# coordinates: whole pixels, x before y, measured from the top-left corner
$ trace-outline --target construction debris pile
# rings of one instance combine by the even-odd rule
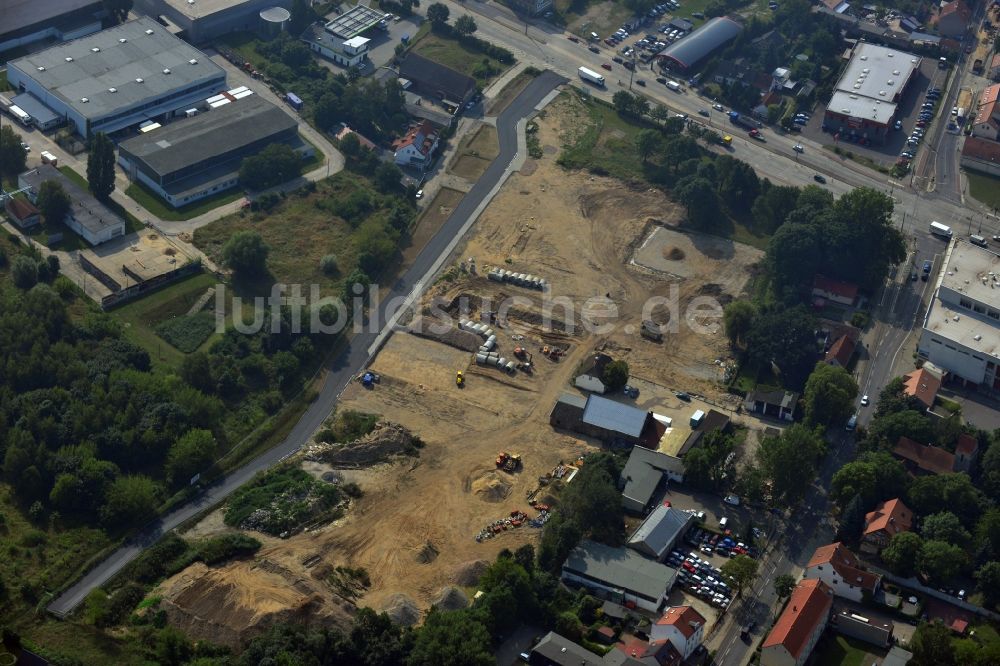
[[[290,489],[277,496],[265,507],[257,508],[238,525],[241,529],[252,530],[284,538],[295,532],[302,525],[322,515],[336,504],[339,496],[330,484],[318,482],[307,486]]]
[[[403,426],[387,421],[379,421],[371,432],[349,443],[312,443],[306,447],[304,456],[306,460],[327,463],[336,467],[359,467],[384,461],[393,456],[410,452],[415,448],[412,434]]]
[[[539,512],[538,517],[531,519],[525,512],[518,510],[513,510],[508,517],[496,520],[487,525],[475,536],[475,540],[480,543],[508,530],[516,529],[526,524],[531,527],[540,528],[547,522],[550,516],[550,507],[545,504],[534,504],[533,508]]]
[[[548,283],[543,279],[533,275],[514,272],[500,268],[493,268],[487,272],[487,278],[493,281],[506,283],[521,287],[543,291],[548,287]]]

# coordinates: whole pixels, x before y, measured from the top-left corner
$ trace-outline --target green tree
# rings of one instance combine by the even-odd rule
[[[737,597],[741,597],[743,590],[750,586],[756,576],[759,564],[756,560],[745,555],[738,555],[738,556],[725,562],[721,568],[722,575],[736,591]]]
[[[991,608],[995,606],[1000,598],[1000,562],[996,561],[990,561],[985,564],[976,571],[975,576],[980,591],[982,592],[986,606]]]
[[[855,494],[847,504],[840,516],[838,534],[839,539],[851,545],[857,544],[860,538],[862,529],[864,528],[866,512],[860,494]]]
[[[761,443],[757,453],[758,461],[766,476],[772,482],[772,494],[777,505],[791,506],[800,501],[815,478],[819,460],[825,450],[825,444],[819,432],[800,424],[793,424],[778,436],[765,438]]]
[[[496,661],[491,649],[492,639],[483,623],[472,613],[461,611],[435,611],[430,613],[420,631],[406,662],[410,666],[493,666]]]
[[[432,26],[439,27],[448,21],[450,14],[448,7],[442,3],[436,2],[428,6],[426,14],[427,20],[431,22]]]
[[[854,461],[844,465],[834,475],[831,481],[831,496],[842,508],[856,497],[864,507],[872,504],[877,493],[878,473],[874,465],[859,461]]]
[[[114,24],[121,23],[127,19],[129,13],[132,9],[133,4],[132,0],[102,0],[102,4],[108,15],[109,20]]]
[[[115,166],[114,145],[104,132],[97,132],[92,139],[87,162],[87,177],[89,188],[96,198],[102,201],[107,201],[115,187]]]
[[[843,368],[819,362],[807,380],[804,393],[804,410],[806,422],[815,425],[839,425],[845,422],[854,410],[854,401],[858,393],[858,386],[853,377]]]
[[[99,627],[105,626],[104,623],[108,610],[109,600],[107,593],[101,588],[96,588],[87,595],[84,601],[84,617],[88,623],[92,624]]]
[[[945,542],[962,546],[966,545],[971,537],[969,533],[962,525],[958,517],[950,511],[943,511],[927,516],[922,522],[920,533],[925,540]]]
[[[38,281],[38,265],[32,258],[24,255],[18,255],[11,264],[11,275],[14,285],[20,289],[25,290],[30,289],[36,285]]]
[[[695,229],[705,230],[712,228],[718,224],[720,217],[720,213],[717,194],[711,182],[704,178],[695,177],[679,182],[675,191],[678,201],[685,206],[687,219]]]
[[[730,343],[733,347],[740,347],[745,341],[753,326],[756,315],[756,309],[750,300],[735,300],[725,306],[723,313],[724,328]]]
[[[239,274],[252,275],[258,275],[266,273],[267,269],[266,264],[269,248],[263,241],[258,232],[249,230],[235,232],[225,244],[222,249],[222,256],[225,264]]]
[[[64,221],[71,208],[71,202],[70,198],[63,188],[60,182],[53,180],[42,182],[39,189],[38,198],[38,207],[41,212],[46,224],[61,225]]]
[[[661,136],[658,131],[651,129],[644,129],[637,133],[635,140],[636,151],[642,161],[647,162],[650,156],[657,152],[661,143]]]
[[[291,8],[291,18],[289,24],[289,33],[293,36],[298,36],[302,34],[305,29],[319,18],[311,3],[307,0],[293,0]]]
[[[769,180],[765,179],[760,184],[760,194],[753,203],[751,207],[754,228],[761,232],[771,234],[782,225],[789,214],[796,206],[800,192],[799,188],[788,186],[778,186],[771,184]]]
[[[917,478],[911,485],[908,493],[909,505],[917,515],[927,515],[945,506],[959,518],[964,525],[973,525],[982,513],[986,501],[981,492],[973,485],[969,476],[963,473],[950,473]]]
[[[613,360],[604,367],[601,378],[602,382],[605,386],[608,392],[615,393],[624,387],[628,383],[630,370],[627,362],[623,360]]]
[[[14,131],[13,127],[8,124],[0,127],[0,177],[13,178],[26,170],[27,153],[21,144],[22,136]]]
[[[474,19],[471,15],[465,14],[458,17],[454,23],[454,27],[457,32],[462,35],[471,35],[477,31],[478,27]]]
[[[942,541],[931,541],[923,542],[918,559],[918,566],[921,571],[939,583],[944,583],[954,578],[966,564],[966,556],[962,548],[956,545]]]
[[[781,574],[774,579],[774,586],[775,594],[781,599],[789,596],[796,585],[796,580],[792,575],[786,574]]]
[[[338,147],[343,154],[350,158],[355,158],[361,154],[363,148],[358,137],[355,132],[351,132],[338,142]],[[316,114],[318,118],[322,112],[317,107]]]
[[[882,559],[893,573],[905,577],[913,576],[917,571],[918,559],[921,555],[922,541],[916,533],[910,532],[902,532],[894,535],[881,554]]]
[[[401,181],[403,175],[402,171],[393,162],[382,162],[375,170],[373,180],[376,187],[379,191],[386,194],[402,190]]]
[[[922,623],[914,633],[910,646],[913,656],[909,663],[913,666],[952,666],[956,663],[952,638],[951,630],[938,621],[928,623]]]
[[[202,429],[192,429],[179,438],[171,447],[167,456],[166,471],[168,482],[178,486],[187,484],[194,475],[203,472],[211,466],[215,459],[216,441],[211,431]]]
[[[685,470],[685,482],[693,488],[704,490],[718,490],[727,476],[733,474],[735,466],[731,462],[727,463],[730,455],[736,448],[735,437],[717,430],[708,433],[703,437],[699,445],[688,452],[683,459]]]
[[[244,158],[240,166],[239,177],[240,183],[251,190],[260,191],[289,181],[297,177],[301,174],[303,162],[302,157],[292,148],[286,144],[280,143],[274,143],[269,145],[257,154]]]
[[[803,306],[785,309],[772,308],[758,314],[747,337],[747,350],[751,361],[763,368],[770,367],[775,374],[779,375],[783,384],[793,388],[802,386],[814,366],[816,357],[815,336],[815,319]]]
[[[110,526],[118,526],[130,524],[152,515],[159,501],[160,492],[158,487],[154,481],[146,476],[136,475],[118,477],[109,487],[101,513],[103,521]]]

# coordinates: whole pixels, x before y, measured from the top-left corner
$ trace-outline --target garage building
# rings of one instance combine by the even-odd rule
[[[90,193],[50,164],[43,164],[37,168],[18,175],[18,187],[24,189],[30,201],[36,205],[42,183],[49,181],[57,181],[69,197],[71,202],[70,210],[64,221],[65,225],[82,237],[91,245],[95,246],[125,234],[125,224],[123,219],[119,217]]]
[[[17,91],[30,93],[56,114],[70,122],[81,136],[89,137],[98,131],[109,133],[152,119],[165,118],[175,111],[190,108],[194,103],[225,89],[225,71],[201,52],[170,33],[153,19],[142,17],[87,37],[53,47],[10,62],[8,66],[8,81]]]
[[[685,37],[675,42],[658,55],[661,67],[674,71],[684,72],[702,63],[709,57],[733,41],[739,36],[743,29],[742,25],[727,17],[717,17],[708,21]]]
[[[663,560],[685,534],[695,519],[694,514],[661,504],[654,509],[643,521],[629,538],[627,546],[648,557],[659,561]]]

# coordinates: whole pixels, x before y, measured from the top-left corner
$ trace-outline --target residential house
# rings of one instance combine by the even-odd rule
[[[957,472],[961,472],[970,473],[972,468],[979,453],[979,441],[975,436],[964,433],[960,435],[956,444],[953,469]]]
[[[335,138],[339,141],[343,141],[348,135],[353,135],[357,138],[360,145],[368,150],[373,151],[377,151],[377,146],[371,141],[345,124],[342,124],[340,130],[335,134]]]
[[[795,409],[800,395],[795,392],[783,390],[768,390],[756,389],[747,393],[744,403],[744,409],[749,412],[786,421],[793,421]]]
[[[680,458],[639,446],[634,446],[619,478],[619,485],[622,489],[622,500],[624,508],[630,512],[640,514],[645,512],[650,506],[659,490],[670,481],[683,482],[684,474],[684,464]]]
[[[1000,177],[1000,142],[986,139],[975,136],[968,136],[963,144],[960,161],[961,166],[967,169]],[[992,119],[989,124],[993,125]]]
[[[577,388],[599,394],[604,394],[607,388],[603,381],[603,374],[605,369],[613,360],[609,355],[598,353],[590,357],[577,376],[574,383]]]
[[[706,619],[691,606],[679,606],[667,608],[662,616],[650,627],[650,639],[654,641],[669,641],[681,655],[683,659],[688,659],[703,642]]]
[[[904,375],[904,394],[915,398],[928,409],[932,408],[941,385],[941,378],[926,368],[922,367]]]
[[[813,579],[801,580],[793,591],[785,608],[761,646],[760,666],[801,666],[805,663],[826,627],[829,618],[833,600],[833,592],[823,581]]]
[[[878,553],[889,544],[892,537],[899,533],[911,530],[913,523],[913,513],[897,498],[877,504],[874,510],[866,514],[864,531],[862,536],[861,551],[868,553]]]
[[[946,37],[961,38],[968,30],[971,24],[972,12],[963,0],[954,0],[943,5],[934,21],[939,34]]]
[[[902,435],[891,453],[903,461],[909,471],[914,475],[927,474],[943,474],[956,471],[955,455],[944,449],[931,445],[923,445]]]
[[[533,666],[599,666],[603,664],[602,657],[594,653],[566,638],[554,632],[549,632],[531,649],[529,663]]]
[[[38,208],[27,199],[19,197],[8,197],[5,205],[5,209],[14,224],[23,229],[28,229],[37,225],[40,223],[40,212]]]
[[[854,354],[856,347],[856,342],[851,336],[843,335],[836,340],[826,352],[824,358],[826,364],[843,368],[847,367]]]
[[[673,548],[675,544],[681,540],[695,520],[694,514],[664,505],[659,505],[642,521],[627,541],[627,546],[648,557],[657,561],[662,561]]]
[[[886,648],[891,644],[894,631],[894,623],[890,620],[870,617],[850,608],[835,608],[830,618],[830,627],[841,634],[867,642],[882,648]]]
[[[763,120],[767,120],[769,112],[768,107],[772,105],[779,105],[782,101],[781,93],[775,90],[770,90],[762,97],[759,103],[752,111],[754,115]]]
[[[396,164],[402,166],[412,166],[426,169],[431,164],[434,152],[438,146],[438,133],[429,121],[425,120],[411,127],[406,135],[394,141],[392,145]]]
[[[847,306],[853,305],[858,293],[857,285],[836,280],[820,275],[815,275],[812,292],[815,305],[822,307],[826,301]]]
[[[985,88],[979,100],[979,105],[972,126],[972,136],[996,142],[1000,136],[1000,96],[1000,83]],[[1000,58],[1000,53],[993,59]]]
[[[571,552],[562,568],[561,578],[564,583],[582,586],[604,598],[623,604],[632,604],[646,611],[657,612],[663,607],[676,579],[677,570],[645,558],[636,551],[626,548],[615,548],[585,539]]]
[[[861,603],[867,591],[870,598],[877,590],[881,579],[879,575],[865,571],[855,555],[842,543],[837,542],[818,548],[813,554],[803,573],[804,578],[821,580],[832,589],[835,595]]]
[[[399,73],[400,77],[410,82],[413,91],[425,96],[440,100],[444,106],[459,110],[470,100],[476,91],[476,83],[475,79],[411,51],[401,65]]]
[[[369,50],[371,40],[360,35],[344,40],[318,24],[313,24],[305,30],[300,39],[306,43],[311,50],[345,68],[364,68],[369,63]]]
[[[647,642],[637,638],[631,638],[618,643],[615,647],[604,656],[604,666],[681,666],[683,659],[675,647],[670,641],[662,640],[651,640]]]

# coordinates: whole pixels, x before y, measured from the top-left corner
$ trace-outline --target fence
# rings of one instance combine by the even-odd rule
[[[96,278],[99,282],[112,291],[112,295],[122,290],[122,286],[115,279],[105,273],[98,267],[87,259],[82,252],[77,252],[77,257],[81,265],[85,271]],[[102,308],[104,307],[102,301]]]
[[[194,261],[166,273],[159,275],[126,288],[116,290],[111,294],[101,299],[101,308],[106,311],[111,308],[138,298],[152,291],[178,280],[183,277],[201,271],[202,267],[200,262]],[[129,275],[135,277],[134,272]],[[81,264],[84,260],[81,255]]]

